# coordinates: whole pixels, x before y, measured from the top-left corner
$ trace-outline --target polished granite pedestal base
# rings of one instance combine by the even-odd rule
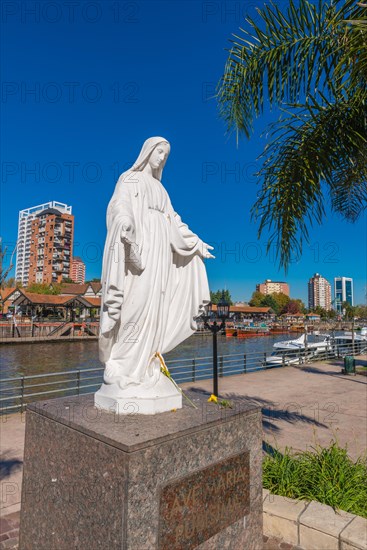
[[[232,401],[233,409],[221,409],[213,403],[207,403],[207,395],[191,392],[190,397],[197,405],[197,410],[186,404],[179,410],[150,416],[113,414],[95,406],[93,395],[58,399],[32,404],[27,409],[19,550],[62,550],[66,549],[111,550],[145,550],[236,549],[257,550],[262,548],[262,510],[261,449],[262,437],[260,409],[243,401]]]

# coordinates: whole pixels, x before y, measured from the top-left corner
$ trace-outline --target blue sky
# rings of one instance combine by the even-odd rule
[[[256,225],[250,220],[249,210],[256,198],[257,188],[253,173],[259,168],[257,158],[266,143],[260,134],[275,115],[269,112],[255,122],[255,132],[251,140],[242,139],[237,149],[234,137],[228,139],[213,96],[216,83],[222,74],[231,35],[243,24],[243,15],[249,14],[256,18],[255,6],[260,2],[182,1],[70,1],[3,3],[1,56],[2,74],[2,146],[1,234],[5,244],[16,243],[18,210],[54,199],[72,205],[75,218],[75,255],[81,256],[87,264],[87,278],[99,277],[105,236],[105,212],[117,178],[136,158],[145,139],[155,135],[165,136],[171,142],[171,153],[162,179],[175,207],[185,222],[206,241],[215,245],[216,260],[206,262],[210,285],[213,291],[226,285],[236,300],[248,300],[257,284],[266,278],[288,281],[292,296],[307,300],[307,280],[317,271],[331,282],[338,275],[354,277],[355,302],[364,303],[366,290],[366,216],[352,226],[329,212],[324,224],[310,230],[310,246],[306,246],[302,258],[292,263],[287,275],[278,270],[276,262],[265,254],[266,235],[258,242]]]

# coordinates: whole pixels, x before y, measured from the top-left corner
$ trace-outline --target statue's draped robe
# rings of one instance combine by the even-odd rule
[[[160,375],[159,361],[153,357],[157,351],[162,354],[171,350],[197,330],[195,319],[202,311],[202,307],[210,300],[206,270],[199,251],[203,244],[174,211],[167,193],[160,181],[141,171],[129,171],[120,177],[107,211],[107,236],[104,253],[102,279],[101,331],[99,342],[101,360],[106,364],[105,383],[117,382],[122,388],[132,384],[154,385]],[[112,330],[108,331],[108,308],[121,311],[120,319]]]

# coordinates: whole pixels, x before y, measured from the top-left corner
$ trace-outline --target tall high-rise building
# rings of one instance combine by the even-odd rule
[[[354,305],[353,290],[353,278],[343,277],[339,276],[334,278],[334,288],[335,308],[339,313],[343,313],[343,302],[348,302],[352,306]]]
[[[266,279],[264,283],[258,284],[256,286],[256,291],[260,292],[263,294],[267,295],[275,293],[283,293],[289,296],[290,294],[289,286],[286,282],[282,282],[272,281],[270,279]]]
[[[84,263],[80,257],[74,257],[72,258],[71,267],[71,274],[70,278],[76,283],[80,284],[84,284],[85,282],[85,275],[86,267]]]
[[[23,287],[29,284],[30,259],[31,249],[31,242],[35,240],[32,233],[32,223],[36,218],[39,213],[44,212],[48,209],[57,209],[62,214],[66,214],[71,215],[72,211],[72,207],[57,201],[52,201],[47,203],[32,207],[19,212],[18,235],[16,265],[16,280],[22,283]]]
[[[29,266],[29,284],[36,283],[61,283],[63,279],[70,278],[71,272],[71,261],[73,246],[74,222],[74,215],[63,213],[59,210],[54,208],[49,208],[38,213],[32,222],[31,229],[30,263]]]
[[[318,306],[323,308],[326,310],[331,310],[331,286],[329,282],[323,277],[317,273],[312,277],[311,277],[308,283],[308,307],[312,310]]]

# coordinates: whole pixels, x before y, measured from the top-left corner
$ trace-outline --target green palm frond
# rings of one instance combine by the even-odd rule
[[[360,20],[345,20],[345,30],[343,54],[336,68],[336,78],[348,85],[357,86],[362,82],[364,86],[367,86],[367,8],[364,8],[364,13],[360,13]],[[345,81],[344,75],[346,71],[350,74],[350,80]]]
[[[284,101],[292,103],[297,102],[301,94],[313,94],[318,87],[332,91],[333,83],[329,76],[340,60],[345,30],[345,18],[355,12],[353,0],[348,0],[337,10],[338,1],[329,5],[322,1],[316,5],[304,0],[300,0],[298,6],[291,0],[286,15],[273,3],[258,11],[263,23],[261,27],[248,17],[247,21],[251,30],[240,29],[241,34],[234,36],[224,75],[219,85],[218,96],[220,111],[226,121],[229,130],[243,131],[248,138],[251,133],[253,117],[262,113],[264,104],[267,100],[272,104],[279,104]]]
[[[287,267],[290,261],[292,251],[298,256],[302,249],[303,242],[308,240],[308,227],[322,222],[324,213],[323,181],[327,184],[331,194],[333,208],[345,218],[354,221],[366,207],[367,191],[367,136],[366,132],[367,110],[367,91],[358,93],[352,99],[340,97],[336,103],[329,102],[323,97],[324,106],[320,106],[314,98],[310,98],[310,105],[293,105],[292,111],[287,111],[287,116],[272,126],[273,141],[267,146],[262,156],[264,163],[259,175],[262,185],[259,197],[252,210],[253,217],[259,220],[259,235],[266,228],[270,233],[268,246],[275,245],[282,266]]]
[[[276,244],[280,264],[287,269],[292,252],[301,253],[303,241],[308,240],[308,228],[314,223],[322,223],[326,201],[323,191],[326,183],[333,209],[349,221],[355,221],[367,205],[366,175],[367,164],[367,8],[354,0],[311,3],[306,0],[290,0],[289,7],[284,13],[273,2],[258,11],[261,21],[259,25],[247,18],[247,27],[234,37],[223,77],[218,86],[218,100],[221,116],[225,119],[228,130],[250,137],[254,118],[262,113],[266,102],[279,107],[287,114],[271,127],[272,142],[267,145],[261,158],[263,165],[258,175],[261,188],[252,211],[253,216],[259,220],[259,237],[266,228],[269,232],[268,248]]]

